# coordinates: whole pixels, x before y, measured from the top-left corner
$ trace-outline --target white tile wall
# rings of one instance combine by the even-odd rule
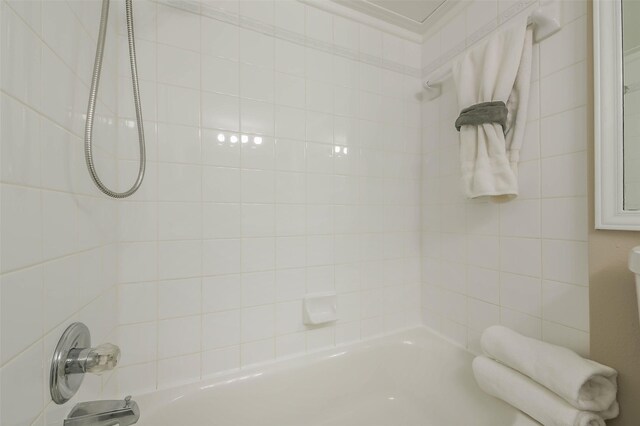
[[[124,354],[117,374],[87,379],[76,400],[109,397],[167,387],[249,365],[350,342],[410,325],[424,323],[475,351],[482,328],[497,323],[586,353],[588,345],[588,305],[586,267],[586,10],[583,2],[564,2],[565,29],[536,48],[532,109],[520,167],[521,197],[505,206],[464,200],[458,187],[457,136],[451,125],[458,111],[451,83],[437,101],[418,103],[420,58],[426,72],[495,27],[512,5],[492,0],[472,3],[466,11],[420,45],[296,1],[181,2],[190,12],[159,2],[137,0],[134,4],[148,164],[144,185],[133,198],[116,202],[99,195],[87,175],[82,149],[83,122],[99,12],[97,2],[3,1],[2,6],[2,56],[20,59],[2,62],[1,264],[0,423],[9,425],[56,424],[71,407],[52,404],[47,392],[49,357],[60,334],[71,321],[83,320],[91,327],[95,343],[117,339]],[[137,173],[137,138],[131,98],[122,2],[114,2],[112,8],[95,138],[98,168],[107,183],[128,186]],[[335,325],[311,329],[302,324],[302,299],[307,292],[337,291],[340,319]]]
[[[0,5],[2,70],[0,84],[2,142],[0,246],[0,424],[11,426],[38,424],[59,424],[71,405],[78,400],[116,396],[114,375],[88,378],[77,396],[65,407],[57,407],[49,397],[48,378],[52,352],[62,331],[72,322],[81,320],[91,327],[93,342],[116,341],[116,230],[117,216],[116,204],[100,195],[91,182],[84,163],[82,137],[90,74],[93,61],[99,3],[78,1],[51,2],[31,1],[3,1]],[[96,162],[103,179],[110,184],[115,183],[116,154],[113,142],[116,135],[116,26],[113,20],[109,30],[94,133]]]
[[[119,375],[121,393],[163,387],[254,363],[328,347],[420,322],[420,214],[420,103],[412,96],[419,85],[417,70],[419,45],[295,1],[240,2],[240,8],[221,15],[217,4],[203,2],[200,14],[159,3],[134,2],[136,16],[146,16],[137,23],[138,50],[144,57],[139,66],[149,148],[149,173],[142,192],[119,204],[119,318],[123,364]],[[308,292],[337,291],[341,319],[335,324],[313,330],[302,324],[302,299]],[[119,151],[123,179],[134,178],[136,153],[128,148]],[[133,111],[121,103],[121,145],[136,143],[128,134]],[[226,19],[235,13],[242,15],[241,26]],[[333,46],[351,49],[346,55],[333,54]],[[120,84],[128,84],[126,67],[121,69]],[[121,33],[119,50],[126,47]]]
[[[436,100],[423,102],[422,114],[423,134],[423,264],[422,275],[423,319],[426,324],[472,350],[478,351],[479,334],[491,324],[503,324],[537,338],[566,345],[588,355],[589,330],[588,323],[587,235],[586,90],[586,1],[563,2],[565,24],[560,32],[534,47],[534,64],[530,115],[519,169],[520,195],[516,201],[500,205],[464,199],[459,189],[458,140],[452,124],[458,114],[454,84],[450,81],[445,84],[442,96]],[[422,58],[426,75],[441,63],[438,58],[449,57],[461,42],[470,45],[482,34],[490,31],[516,8],[526,6],[525,13],[539,4],[535,1],[504,6],[495,1],[475,1],[467,8],[467,20],[455,18],[423,43]]]

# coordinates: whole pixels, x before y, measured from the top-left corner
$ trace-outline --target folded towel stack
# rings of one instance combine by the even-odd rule
[[[481,347],[486,356],[478,356],[473,362],[474,375],[480,387],[486,392],[505,401],[529,415],[546,426],[605,426],[604,420],[617,417],[620,409],[616,400],[617,386],[617,373],[614,369],[581,357],[569,349],[525,337],[503,326],[492,326],[485,330],[481,339]]]

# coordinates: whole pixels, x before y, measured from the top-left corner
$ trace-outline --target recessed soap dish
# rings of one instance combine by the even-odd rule
[[[303,305],[304,317],[304,323],[307,325],[318,325],[333,322],[338,319],[337,310],[337,298],[336,293],[317,293],[305,296]]]

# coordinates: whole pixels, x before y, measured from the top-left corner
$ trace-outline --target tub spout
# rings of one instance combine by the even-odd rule
[[[64,426],[129,426],[137,422],[140,415],[140,411],[136,402],[131,400],[131,396],[127,396],[124,400],[112,400],[83,402],[76,405],[69,414],[68,418],[64,420]]]

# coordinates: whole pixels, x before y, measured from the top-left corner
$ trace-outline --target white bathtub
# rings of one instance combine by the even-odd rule
[[[384,337],[305,356],[247,369],[189,385],[155,392],[135,397],[141,408],[140,426],[180,426],[249,425],[300,426],[333,425],[354,426],[358,425],[491,426],[530,426],[539,424],[506,404],[483,393],[473,379],[471,368],[472,355],[422,328],[418,328]]]

